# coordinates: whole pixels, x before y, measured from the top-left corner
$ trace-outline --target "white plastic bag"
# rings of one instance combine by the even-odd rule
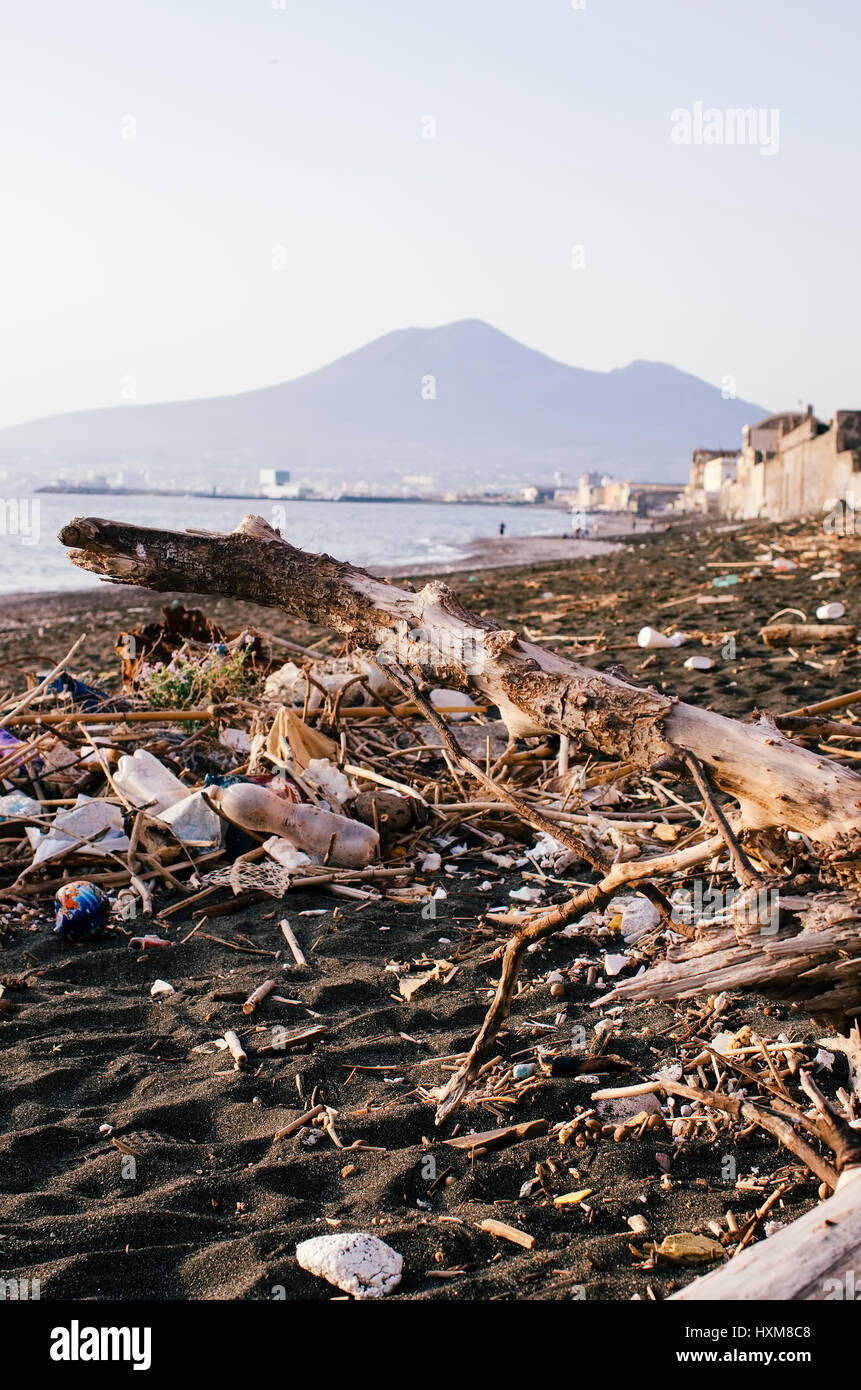
[[[114,776],[115,785],[135,806],[142,806],[152,801],[149,812],[155,817],[188,796],[189,789],[155,757],[144,749],[137,749],[133,755],[123,755],[119,760],[118,769]]]

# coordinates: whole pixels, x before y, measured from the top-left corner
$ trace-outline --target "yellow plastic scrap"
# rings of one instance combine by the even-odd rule
[[[656,1256],[677,1263],[703,1263],[723,1258],[726,1252],[720,1242],[712,1237],[686,1232],[668,1235],[654,1251]]]
[[[570,1192],[566,1194],[554,1197],[554,1204],[558,1207],[580,1204],[587,1197],[593,1193],[594,1189],[584,1189],[576,1191]]]

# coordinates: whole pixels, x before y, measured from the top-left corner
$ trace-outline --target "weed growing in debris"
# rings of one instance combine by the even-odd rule
[[[240,647],[235,650],[222,653],[210,652],[198,657],[178,654],[168,665],[144,669],[139,682],[139,692],[153,707],[170,708],[186,708],[208,700],[220,702],[249,693],[254,686],[256,677],[248,660],[248,647]]]

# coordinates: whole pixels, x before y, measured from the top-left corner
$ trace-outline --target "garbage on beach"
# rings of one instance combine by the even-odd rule
[[[477,709],[475,702],[469,695],[459,691],[442,688],[431,689],[430,696],[430,702],[437,711],[452,721],[460,721],[470,718],[471,712]]]
[[[608,911],[621,915],[619,929],[627,944],[633,944],[649,931],[655,928],[661,922],[661,916],[657,907],[646,898],[639,896],[627,899],[615,899],[609,904]]]
[[[74,849],[85,848],[88,853],[99,856],[122,852],[128,849],[130,843],[123,827],[121,809],[116,803],[81,795],[72,809],[57,813],[48,832],[32,826],[27,826],[27,836],[34,851],[33,864],[38,864]]]
[[[43,810],[41,802],[18,790],[0,796],[0,822],[9,818],[20,818],[30,816],[40,816]]]
[[[211,803],[225,819],[242,828],[256,834],[274,835],[287,840],[297,848],[311,855],[325,856],[326,862],[342,867],[363,867],[371,862],[379,844],[379,835],[374,829],[359,822],[312,805],[292,805],[265,788],[249,783],[239,783],[224,787],[211,787],[207,793]]]
[[[221,844],[223,832],[223,823],[212,809],[203,791],[197,791],[185,796],[153,818],[160,823],[169,827],[178,839],[189,846],[211,848]]]
[[[637,640],[639,647],[647,649],[674,648],[683,645],[687,639],[687,635],[683,633],[676,633],[669,637],[660,631],[652,627],[646,626],[639,631]]]
[[[139,748],[131,755],[125,755],[120,758],[114,781],[118,790],[137,806],[146,806],[150,814],[156,817],[187,796],[189,789],[179,778],[172,773],[152,754],[145,749]]]
[[[150,989],[151,996],[155,998],[168,996],[176,993],[175,988],[168,982],[161,979],[156,979],[153,983]]]
[[[263,689],[264,700],[302,709],[306,707],[309,712],[316,711],[322,704],[326,696],[341,694],[343,703],[349,707],[363,703],[365,697],[352,662],[346,658],[330,658],[316,661],[306,669],[289,660],[268,676]]]
[[[403,1257],[395,1250],[377,1237],[364,1232],[320,1235],[299,1243],[296,1248],[296,1260],[303,1269],[359,1299],[381,1298],[397,1287],[401,1280]]]
[[[816,616],[820,621],[833,620],[838,619],[844,616],[846,611],[845,605],[839,601],[834,601],[819,606],[816,610]]]
[[[714,663],[712,659],[704,656],[694,655],[687,658],[683,664],[684,668],[690,670],[709,670],[713,668]]]
[[[55,932],[62,937],[74,940],[82,940],[105,928],[110,905],[107,897],[97,885],[87,881],[75,881],[62,886],[57,892],[55,898]]]

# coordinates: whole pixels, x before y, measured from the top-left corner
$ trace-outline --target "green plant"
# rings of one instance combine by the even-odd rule
[[[218,703],[249,692],[254,680],[254,674],[246,660],[249,648],[240,647],[226,653],[208,652],[200,656],[175,656],[169,664],[145,669],[139,681],[139,691],[152,706],[168,708],[185,708],[209,701]]]

